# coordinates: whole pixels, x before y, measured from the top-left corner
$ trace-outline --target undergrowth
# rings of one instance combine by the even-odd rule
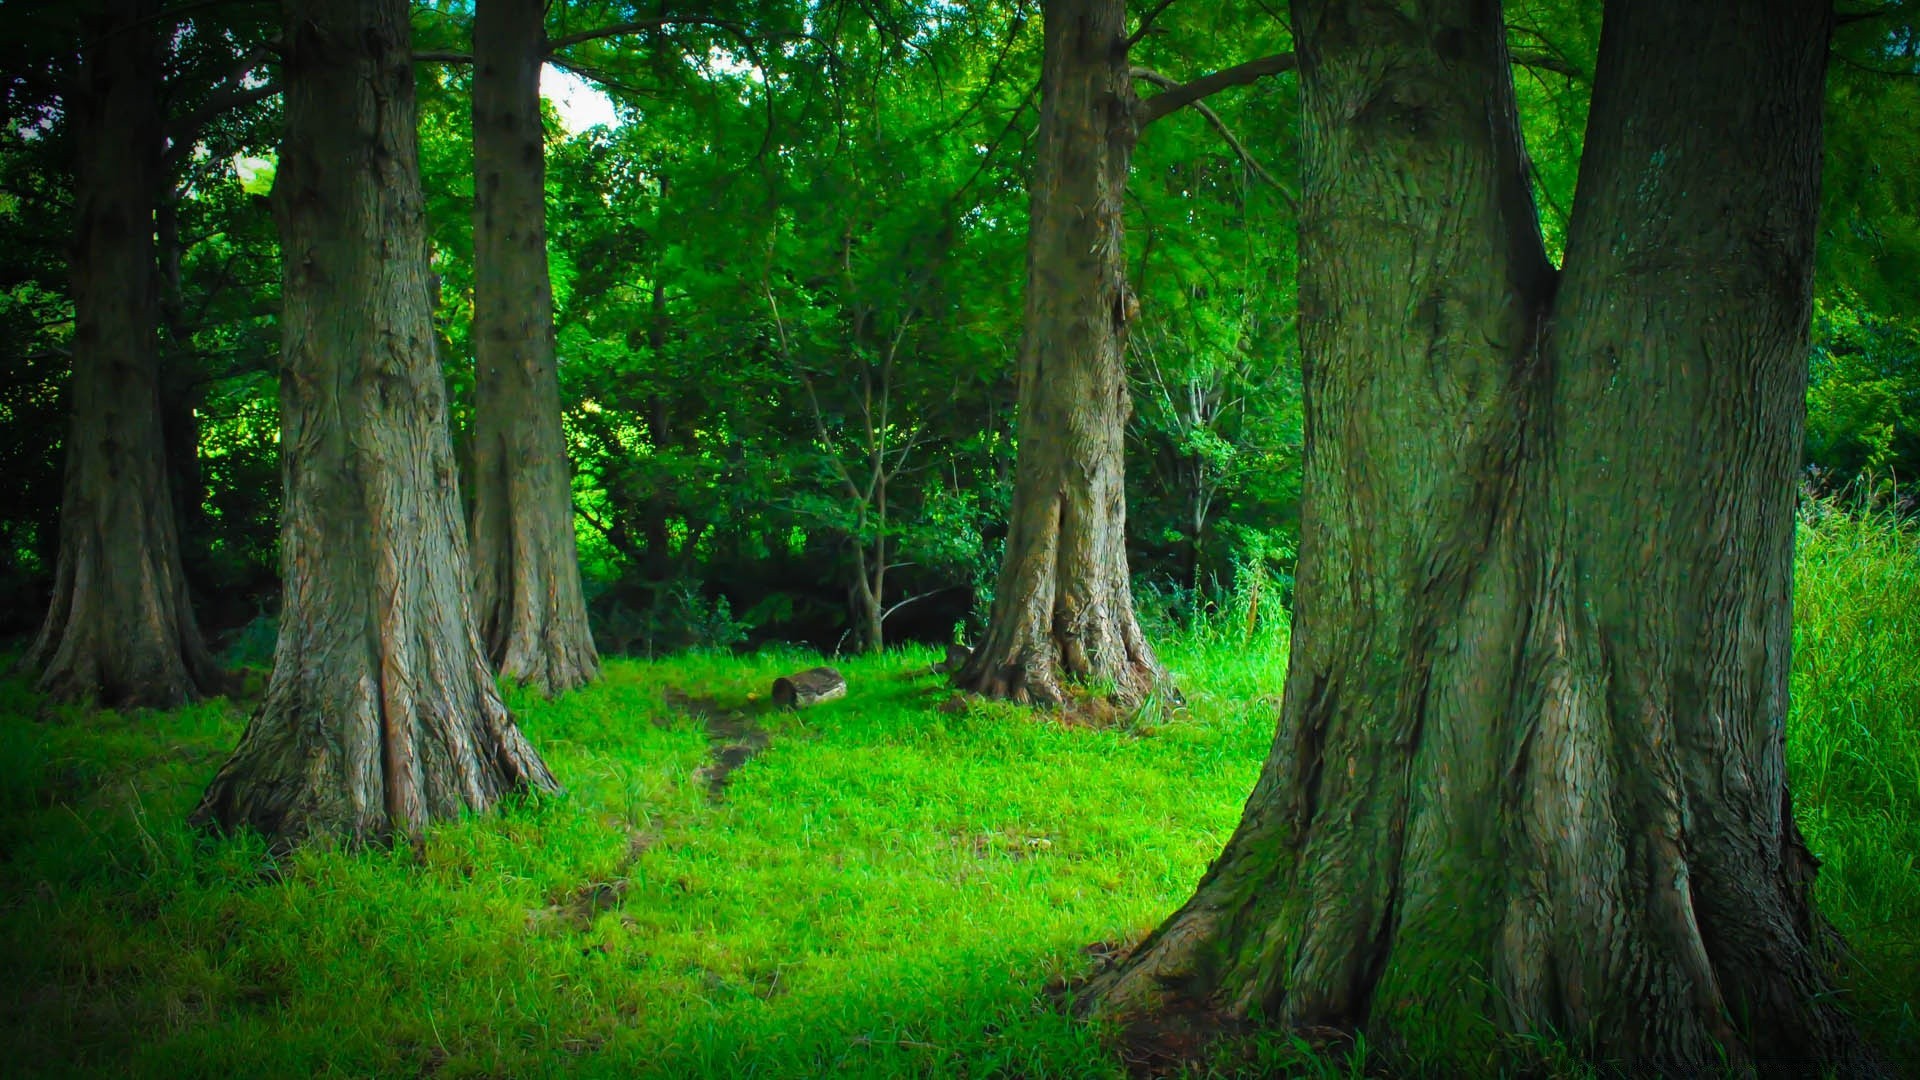
[[[1089,944],[1137,939],[1183,900],[1232,827],[1269,744],[1285,660],[1285,623],[1236,614],[1163,643],[1187,703],[1099,729],[953,696],[918,649],[841,662],[851,695],[797,714],[763,710],[770,680],[819,660],[796,652],[688,654],[656,662],[610,661],[602,684],[552,702],[516,693],[511,705],[568,792],[434,830],[421,847],[354,853],[313,848],[276,861],[252,837],[212,838],[186,829],[183,818],[241,731],[245,705],[221,699],[174,712],[80,713],[46,707],[18,681],[0,682],[0,985],[0,1033],[10,1070],[42,1075],[832,1076],[1117,1077],[1128,1067],[1103,1030],[1065,1018],[1045,991],[1087,971]],[[1920,1073],[1920,682],[1920,556],[1913,531],[1816,504],[1801,527],[1790,762],[1801,824],[1824,863],[1818,899],[1853,948],[1842,980],[1852,1008],[1895,1059]],[[1278,1036],[1224,1049],[1200,1074],[1360,1075],[1377,1064],[1363,1052],[1339,1061]],[[707,729],[679,694],[748,714],[772,734],[769,747],[730,776],[723,801],[709,797]]]

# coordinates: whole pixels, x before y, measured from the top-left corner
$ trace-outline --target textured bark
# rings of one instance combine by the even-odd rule
[[[274,196],[283,253],[282,459],[286,497],[281,539],[284,597],[274,669],[265,697],[237,749],[204,795],[195,819],[228,827],[248,825],[286,844],[325,834],[353,841],[416,833],[429,823],[484,809],[512,790],[554,788],[552,776],[516,727],[498,694],[473,623],[467,552],[447,423],[447,401],[431,337],[425,229],[420,191],[406,0],[287,0],[285,46],[286,126]]]
[[[538,84],[544,41],[544,0],[480,0],[474,28],[475,282],[474,338],[476,361],[471,523],[477,612],[484,642],[502,674],[553,695],[596,679],[600,663],[589,629],[578,567],[568,458],[562,429],[545,224],[544,151]]]
[[[1771,1075],[1880,1071],[1832,1000],[1810,888],[1816,864],[1793,825],[1784,766],[1795,467],[1801,435],[1828,8],[1817,0],[1748,0],[1728,5],[1610,2],[1564,275],[1547,267],[1528,191],[1496,1],[1295,3],[1303,77],[1302,325],[1307,427],[1304,515],[1292,652],[1276,742],[1238,828],[1189,901],[1123,963],[1088,987],[1086,1006],[1120,1016],[1194,999],[1234,1017],[1352,1029],[1471,1061],[1502,1037],[1553,1032],[1590,1057],[1642,1069],[1695,1070],[1722,1060]]]
[[[71,262],[76,327],[72,384],[73,421],[67,445],[59,550],[52,604],[22,666],[37,675],[39,688],[54,699],[117,706],[172,707],[195,698],[218,678],[191,611],[182,565],[162,435],[156,332],[154,213],[161,180],[160,28],[155,0],[108,0],[99,19],[89,20],[82,72],[67,107],[72,132],[77,219]]]
[[[1138,306],[1126,284],[1121,215],[1127,172],[1137,135],[1122,0],[1052,0],[1046,5],[1041,119],[1031,191],[1025,314],[1019,357],[1019,440],[1009,535],[986,635],[955,683],[990,696],[1052,704],[1064,701],[1066,680],[1107,685],[1117,701],[1136,702],[1168,682],[1166,673],[1138,626],[1132,603],[1126,556],[1123,435],[1130,409],[1125,368],[1127,327]]]

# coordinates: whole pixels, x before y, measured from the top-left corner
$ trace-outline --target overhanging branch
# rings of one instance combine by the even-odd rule
[[[680,16],[665,16],[631,21],[578,32],[549,40],[546,47],[549,54],[586,42],[656,30],[672,25],[705,25],[727,30],[732,33],[745,36],[745,31],[737,23],[708,16],[684,15]]]
[[[1898,13],[1902,10],[1902,5],[1896,3],[1855,11],[1842,11],[1835,9],[1835,26],[1844,26]]]
[[[164,158],[168,165],[178,161],[199,138],[206,127],[214,120],[228,112],[279,94],[281,89],[277,82],[268,81],[255,86],[237,86],[217,95],[193,112],[177,119],[167,130],[169,145]]]
[[[1230,87],[1250,84],[1261,78],[1292,70],[1297,66],[1294,53],[1282,53],[1256,59],[1181,84],[1167,83],[1168,88],[1162,93],[1140,103],[1135,115],[1138,126],[1143,128],[1171,113]]]
[[[1587,78],[1586,74],[1560,56],[1537,50],[1511,50],[1509,59],[1513,64],[1538,70],[1551,72],[1572,78]]]
[[[1298,210],[1297,195],[1276,178],[1255,159],[1218,114],[1202,101],[1194,100],[1188,104],[1210,124],[1247,168],[1275,189],[1297,216]],[[1160,86],[1179,86],[1172,79],[1152,69],[1136,66],[1129,72],[1134,77]],[[1159,100],[1164,94],[1151,100]]]
[[[1153,8],[1143,14],[1136,29],[1126,40],[1126,46],[1130,48],[1141,40],[1149,33],[1154,22],[1175,0],[1162,0]]]

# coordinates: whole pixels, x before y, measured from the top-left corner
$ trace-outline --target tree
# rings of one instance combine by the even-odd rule
[[[432,343],[407,4],[402,0],[288,0],[284,44],[285,134],[274,192],[283,249],[282,457],[286,491],[281,550],[285,594],[272,678],[239,746],[204,795],[195,820],[224,827],[247,825],[287,843],[327,833],[354,841],[420,830],[430,822],[488,808],[509,791],[554,789],[555,782],[502,703],[474,628],[466,541],[447,426],[447,402]]]
[[[989,696],[1056,705],[1065,699],[1063,679],[1106,682],[1115,701],[1136,702],[1167,683],[1167,675],[1135,618],[1127,565],[1125,518],[1124,435],[1130,411],[1126,371],[1128,327],[1139,308],[1127,284],[1122,219],[1128,168],[1140,128],[1221,89],[1291,68],[1291,56],[1268,57],[1166,89],[1143,103],[1135,97],[1128,48],[1147,27],[1127,37],[1124,0],[1051,0],[1045,7],[1041,121],[1030,192],[1026,304],[1019,358],[1019,441],[1012,508],[1003,564],[985,637],[954,681]]]
[[[70,266],[74,308],[72,420],[67,446],[58,560],[51,605],[22,666],[38,674],[38,687],[54,699],[169,708],[195,698],[218,677],[190,609],[162,438],[156,335],[155,205],[162,181],[161,24],[155,0],[108,0],[84,23],[81,68],[65,99],[73,148],[76,223]]]
[[[1451,1045],[1473,1030],[1564,1036],[1583,1054],[1641,1068],[1697,1068],[1718,1060],[1872,1075],[1878,1068],[1832,1000],[1810,891],[1817,864],[1797,833],[1784,769],[1793,525],[1820,163],[1821,88],[1831,14],[1823,0],[1756,0],[1713,6],[1622,0],[1609,3],[1563,272],[1546,260],[1529,191],[1498,4],[1296,1],[1303,123],[1301,326],[1306,398],[1306,474],[1294,637],[1277,739],[1236,831],[1187,904],[1088,990],[1083,1006],[1119,1016],[1187,1001],[1281,1025],[1368,1026],[1376,1042],[1440,1031]]]
[[[552,695],[584,684],[598,676],[599,662],[587,620],[576,551],[568,460],[555,362],[552,289],[546,248],[544,135],[540,113],[539,74],[546,49],[543,0],[481,0],[474,22],[473,137],[476,180],[474,211],[474,324],[475,374],[471,528],[477,614],[483,641],[502,674]]]

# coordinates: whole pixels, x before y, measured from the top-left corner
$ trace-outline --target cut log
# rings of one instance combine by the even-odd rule
[[[785,708],[800,708],[845,696],[847,689],[844,677],[835,668],[822,666],[774,680],[772,691],[774,705]]]
[[[945,654],[943,660],[933,666],[933,673],[951,673],[959,671],[971,657],[973,651],[966,646],[950,643],[945,646]]]

